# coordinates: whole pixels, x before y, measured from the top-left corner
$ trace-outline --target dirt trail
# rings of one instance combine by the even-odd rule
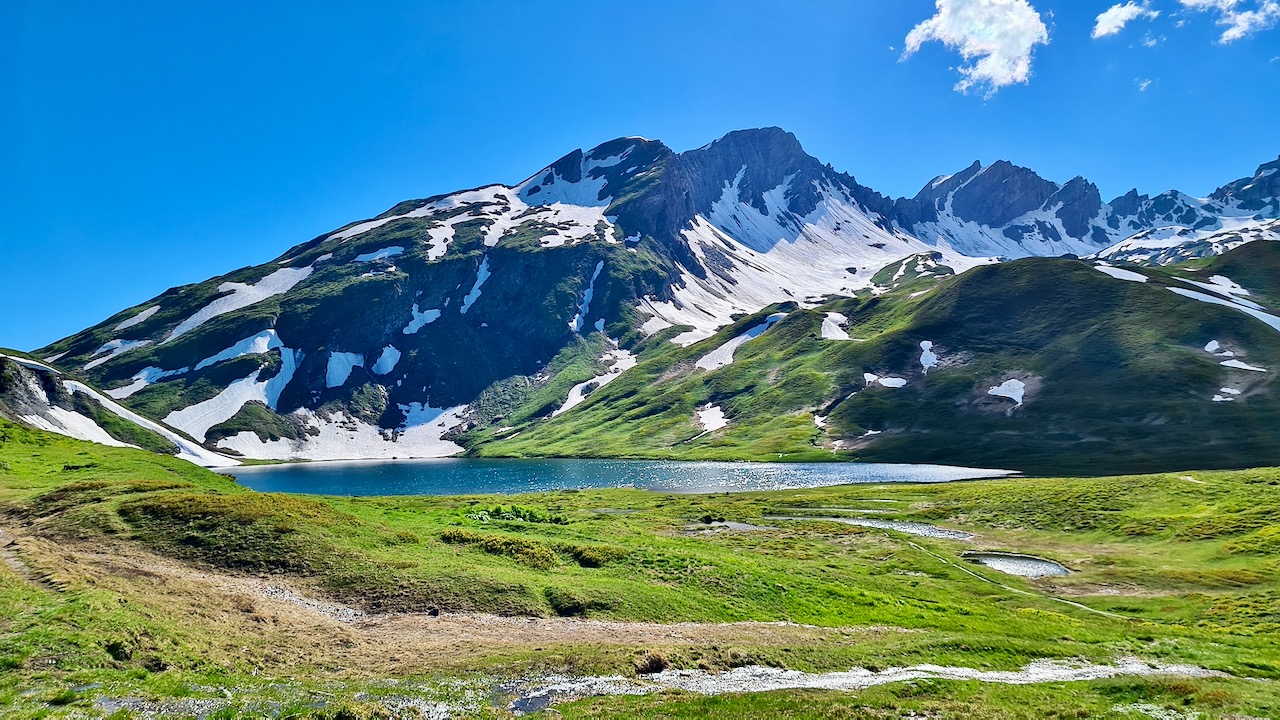
[[[531,650],[558,651],[573,659],[572,647],[595,646],[620,650],[653,650],[710,645],[733,646],[806,645],[861,642],[882,634],[910,631],[885,627],[824,628],[787,623],[643,623],[574,618],[507,617],[477,613],[399,613],[373,614],[317,596],[300,583],[287,577],[237,575],[191,565],[146,552],[126,542],[49,540],[29,534],[22,538],[23,555],[32,566],[54,573],[72,585],[84,583],[117,592],[125,599],[171,617],[188,618],[195,632],[211,632],[228,652],[265,667],[304,663],[331,670],[339,676],[397,675],[462,667],[479,658]],[[0,558],[31,571],[17,556],[0,549]]]

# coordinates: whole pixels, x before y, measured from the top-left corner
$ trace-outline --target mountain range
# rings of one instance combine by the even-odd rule
[[[68,434],[176,453],[207,465],[249,460],[435,457],[453,454],[928,461],[1057,473],[1280,464],[1274,373],[1280,366],[1280,254],[1280,159],[1199,199],[1174,190],[1151,197],[1133,191],[1109,202],[1083,177],[1059,184],[1003,160],[935,178],[913,198],[889,198],[808,155],[790,132],[770,128],[733,132],[699,149],[677,153],[659,142],[631,136],[570,153],[515,185],[493,185],[396,204],[385,212],[291,247],[272,261],[171,290],[33,353],[0,357],[0,414]]]

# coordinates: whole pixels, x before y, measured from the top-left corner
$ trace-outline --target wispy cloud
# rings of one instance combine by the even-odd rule
[[[1134,81],[1138,88],[1139,92],[1144,92],[1152,85],[1153,81],[1152,79],[1135,78]]]
[[[1226,27],[1218,41],[1224,44],[1244,38],[1255,33],[1275,26],[1280,20],[1280,0],[1256,0],[1246,3],[1241,0],[1179,0],[1182,6],[1190,10],[1217,14],[1217,24]]]
[[[1139,4],[1132,1],[1114,5],[1097,16],[1092,34],[1094,39],[1115,35],[1122,31],[1127,24],[1139,18],[1144,18],[1154,19],[1160,15],[1159,11],[1151,9],[1148,2]]]
[[[969,64],[957,68],[962,76],[955,86],[956,91],[967,92],[974,87],[985,88],[988,98],[1007,85],[1029,82],[1034,47],[1050,42],[1048,30],[1040,15],[1027,0],[936,0],[936,14],[917,26],[907,35],[903,59],[910,57],[926,42],[937,41],[958,52]]]

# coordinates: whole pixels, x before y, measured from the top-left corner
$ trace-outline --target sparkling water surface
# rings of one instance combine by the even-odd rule
[[[811,488],[847,484],[906,483],[933,483],[1008,476],[1010,471],[930,465],[855,463],[753,463],[572,459],[502,460],[477,459],[417,460],[301,463],[230,468],[225,471],[245,486],[262,492],[285,492],[356,496],[401,495],[509,494],[577,489],[630,488],[679,493],[712,493]]]

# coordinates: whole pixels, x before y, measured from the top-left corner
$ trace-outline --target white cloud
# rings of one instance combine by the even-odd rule
[[[1186,9],[1218,14],[1217,24],[1226,27],[1219,40],[1220,43],[1228,43],[1241,39],[1259,31],[1271,28],[1280,22],[1280,0],[1254,0],[1250,9],[1242,9],[1242,0],[1178,0]]]
[[[1025,0],[936,0],[936,14],[913,28],[907,37],[903,59],[912,56],[924,43],[936,40],[959,53],[969,64],[958,68],[962,77],[954,89],[966,93],[970,88],[985,86],[989,97],[1006,85],[1028,82],[1030,76],[1033,48],[1049,42],[1048,31],[1039,13]]]
[[[1161,12],[1150,9],[1149,3],[1139,4],[1132,1],[1121,4],[1115,4],[1096,17],[1092,37],[1096,39],[1117,34],[1130,22],[1139,18],[1148,18],[1153,19],[1159,16]]]
[[[1153,82],[1151,79],[1146,79],[1138,78],[1134,80],[1134,81],[1138,88],[1139,92],[1144,92],[1151,86]]]

